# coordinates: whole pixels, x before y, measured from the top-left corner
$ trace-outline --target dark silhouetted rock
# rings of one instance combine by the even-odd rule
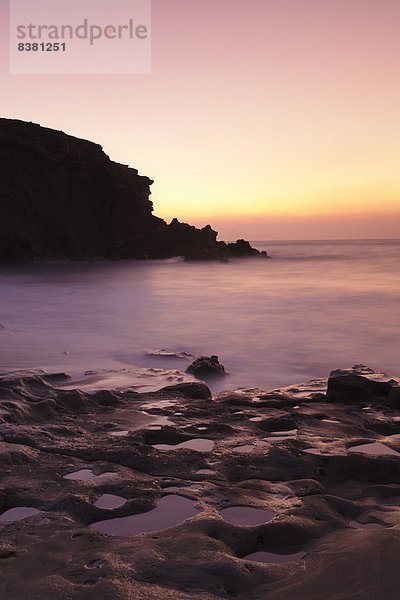
[[[138,174],[138,170],[111,161],[98,144],[73,137],[61,132],[18,120],[0,119],[0,261],[21,261],[167,258],[179,255],[192,260],[219,259],[262,255],[242,239],[231,245],[217,241],[217,233],[209,226],[199,229],[174,219],[169,225],[163,220],[153,215],[153,204],[149,199],[152,180]]]
[[[347,404],[356,404],[362,402],[369,402],[373,401],[381,403],[386,400],[393,387],[389,382],[385,382],[375,381],[359,375],[348,374],[329,377],[326,398],[326,402],[335,402]]]
[[[239,256],[237,257],[246,256],[254,256],[260,253],[252,247],[249,242],[243,239],[239,239],[234,243],[228,243],[227,246],[228,253],[234,256]],[[263,251],[261,254],[267,256],[267,253]]]
[[[200,379],[205,379],[215,377],[222,377],[228,375],[225,370],[224,366],[218,361],[218,356],[213,355],[209,357],[205,356],[200,357],[193,362],[186,370],[186,372],[191,374]]]

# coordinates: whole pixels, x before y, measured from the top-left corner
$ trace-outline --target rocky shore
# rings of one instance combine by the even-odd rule
[[[0,262],[65,260],[140,259],[182,256],[189,260],[211,260],[262,255],[243,239],[233,243],[217,242],[217,232],[208,225],[200,229],[173,219],[170,224],[153,215],[153,204],[149,199],[152,180],[139,174],[136,169],[111,161],[100,145],[31,123],[8,119],[0,119]]]
[[[131,389],[90,392],[67,389],[68,375],[3,376],[0,380],[0,438],[2,479],[0,485],[0,597],[4,600],[99,600],[218,599],[222,598],[290,600],[345,599],[360,600],[397,599],[400,582],[398,559],[400,551],[400,388],[397,381],[359,365],[352,369],[333,372],[328,380],[314,380],[306,384],[273,391],[253,389],[212,394],[203,382],[176,384],[151,393],[138,393]]]

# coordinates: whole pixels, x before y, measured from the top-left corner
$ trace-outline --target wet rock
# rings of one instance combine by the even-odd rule
[[[395,386],[391,389],[386,400],[385,401],[385,405],[386,405],[392,408],[399,409],[400,407],[400,387]]]
[[[319,482],[314,480],[308,479],[301,479],[287,482],[287,484],[292,490],[295,495],[299,497],[304,497],[312,495],[316,495],[326,493],[324,486]]]
[[[148,356],[158,358],[168,358],[175,359],[175,358],[187,360],[188,359],[193,358],[193,355],[187,352],[183,351],[179,352],[179,351],[168,350],[164,349],[158,350],[151,350],[146,352],[145,355]]]
[[[67,395],[40,376],[0,380],[0,411],[10,420],[17,415],[17,421],[0,423],[0,514],[23,507],[35,507],[42,514],[18,520],[0,520],[1,600],[25,599],[28,589],[30,600],[54,599],[94,600],[131,598],[157,600],[161,597],[177,600],[232,598],[317,599],[324,588],[325,597],[397,600],[400,581],[398,566],[400,539],[396,534],[400,521],[400,457],[389,450],[400,451],[400,435],[393,435],[400,424],[400,415],[386,404],[385,395],[368,412],[356,403],[320,404],[301,395],[301,412],[292,410],[299,399],[297,390],[285,391],[288,403],[277,410],[258,398],[268,396],[264,390],[239,390],[215,395],[200,381],[133,395],[120,391],[93,393],[77,391]],[[129,436],[112,437],[108,432],[117,423],[129,427]],[[162,419],[160,431],[151,431],[152,420],[140,418],[144,412]],[[294,437],[283,442],[267,443],[263,439],[279,439],[276,433]],[[237,454],[233,448],[246,444],[255,451]],[[248,401],[239,410],[229,403],[240,397]],[[274,519],[246,519],[262,511]],[[215,444],[211,452],[201,452],[204,443]],[[300,551],[307,554],[303,562],[294,560]],[[320,454],[305,454],[313,446]],[[53,411],[42,410],[51,400]],[[374,453],[364,454],[373,445]],[[169,419],[179,414],[173,425]],[[173,514],[173,521],[163,520]]]
[[[326,398],[326,402],[335,402],[347,404],[357,404],[361,402],[381,402],[387,400],[393,386],[388,382],[375,381],[359,375],[348,374],[344,375],[329,377]]]
[[[101,405],[108,406],[115,406],[119,404],[120,400],[116,394],[108,390],[100,390],[92,394],[92,398]],[[139,395],[135,392],[129,392],[132,394]]]
[[[211,399],[212,397],[211,391],[209,389],[206,385],[202,383],[193,382],[188,382],[164,387],[160,391],[160,393],[175,394],[179,394],[188,398],[197,399]]]
[[[279,432],[292,431],[296,429],[296,423],[294,420],[287,418],[282,418],[279,417],[275,418],[270,418],[265,420],[258,423],[258,425],[263,431],[270,432],[274,432],[278,431]]]
[[[400,434],[400,422],[393,421],[389,420],[385,420],[381,419],[382,420],[371,421],[367,424],[368,429],[374,432],[384,436],[390,436]]]
[[[229,374],[225,370],[224,366],[219,362],[218,356],[213,355],[209,357],[202,356],[195,360],[186,370],[186,372],[195,376],[196,378],[203,379],[218,377],[223,377]]]
[[[351,368],[341,369],[336,369],[330,372],[330,377],[342,375],[353,374],[365,376],[374,375],[379,375],[373,369],[363,364],[354,364]],[[380,374],[383,375],[383,373]]]
[[[52,374],[44,374],[41,376],[42,380],[51,384],[64,383],[70,379],[72,379],[70,375],[66,373],[56,373]]]

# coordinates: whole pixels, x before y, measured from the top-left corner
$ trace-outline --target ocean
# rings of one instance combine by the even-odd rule
[[[252,242],[255,247],[269,252],[271,259],[239,259],[228,262],[185,262],[181,260],[38,264],[0,267],[0,371],[4,373],[22,370],[70,373],[75,384],[88,389],[115,386],[136,386],[138,390],[153,389],[181,379],[192,356],[217,354],[230,376],[212,387],[216,390],[243,387],[275,388],[327,376],[331,370],[362,363],[395,376],[400,374],[400,240],[288,241]],[[160,350],[171,352],[166,357]]]

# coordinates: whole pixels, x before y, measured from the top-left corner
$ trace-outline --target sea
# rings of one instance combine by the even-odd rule
[[[331,370],[362,364],[394,376],[400,376],[400,240],[342,240],[338,241],[254,241],[254,246],[269,253],[270,258],[234,259],[228,262],[186,262],[180,259],[171,260],[41,264],[0,267],[0,374],[62,372],[71,374],[70,386],[94,389],[118,387],[146,391],[188,379],[185,370],[195,356],[217,355],[230,375],[209,385],[215,390],[246,388],[273,389],[328,376]]]

